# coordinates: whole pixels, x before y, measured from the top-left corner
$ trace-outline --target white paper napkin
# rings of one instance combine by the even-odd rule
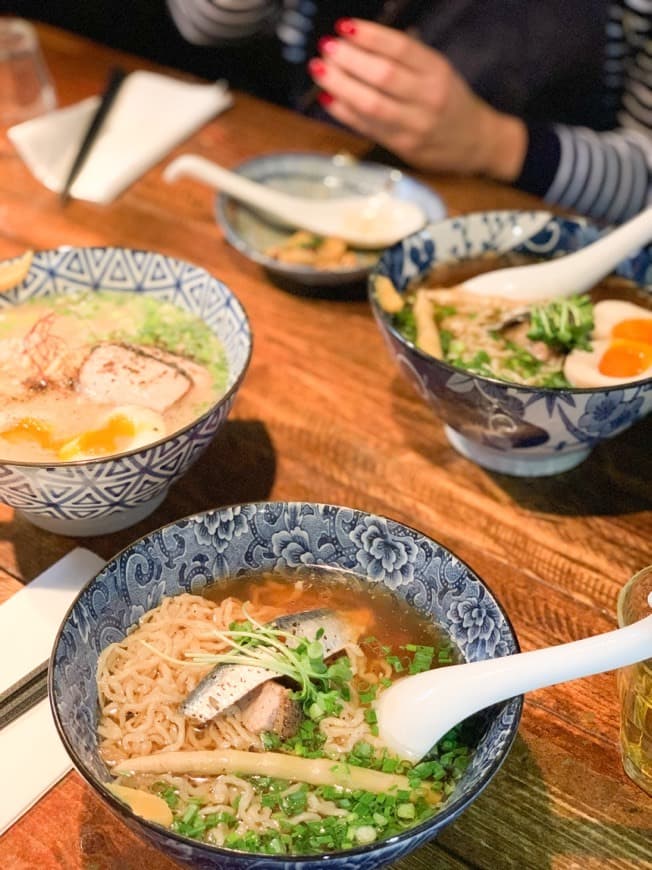
[[[104,561],[87,549],[77,547],[0,606],[0,692],[4,691],[49,657],[60,624],[68,608],[83,585],[104,566]],[[71,768],[70,760],[59,739],[50,711],[48,699],[45,699],[0,731],[0,783],[5,784],[0,789],[0,835],[8,828]]]
[[[114,103],[88,157],[71,189],[71,196],[99,203],[108,203],[197,129],[233,103],[225,82],[194,84],[146,71],[130,73],[122,84]],[[100,98],[91,97],[81,102],[46,114],[14,126],[6,132],[21,157],[35,177],[51,190],[60,193]]]

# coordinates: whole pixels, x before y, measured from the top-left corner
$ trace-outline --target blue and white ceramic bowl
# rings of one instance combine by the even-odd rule
[[[154,252],[110,247],[64,247],[35,253],[29,274],[22,284],[0,296],[0,309],[54,293],[101,289],[143,293],[171,302],[203,319],[222,342],[227,357],[229,374],[226,393],[192,424],[151,445],[104,459],[82,460],[49,464],[0,461],[0,499],[36,525],[52,532],[74,536],[84,536],[112,532],[135,524],[155,510],[164,499],[171,484],[182,476],[204,451],[226,418],[248,366],[252,349],[252,337],[249,322],[243,307],[228,287],[200,267]]]
[[[165,596],[201,591],[208,583],[253,570],[282,570],[310,565],[332,566],[354,572],[371,584],[381,584],[446,630],[469,661],[515,654],[520,650],[509,620],[484,582],[463,562],[437,542],[415,530],[388,519],[349,508],[321,504],[278,502],[238,505],[191,516],[153,532],[118,554],[82,591],[67,614],[55,642],[49,672],[50,700],[58,732],[78,772],[132,830],[175,859],[198,869],[233,868],[240,870],[315,870],[328,867],[340,870],[375,870],[419,847],[455,818],[482,792],[504,761],[517,731],[523,699],[517,698],[486,711],[481,718],[477,745],[471,762],[451,797],[435,817],[391,839],[339,853],[295,858],[254,855],[197,843],[136,816],[102,785],[111,778],[97,751],[98,702],[95,675],[99,654],[108,645],[123,638],[145,612],[159,605]]]
[[[388,276],[400,292],[437,264],[474,258],[487,253],[514,251],[543,258],[570,253],[596,240],[601,233],[596,226],[581,219],[561,219],[546,212],[492,211],[444,220],[428,227],[386,251],[369,281],[369,295],[375,319],[398,366],[445,424],[445,430],[451,444],[464,455],[487,469],[518,476],[546,476],[569,470],[583,461],[597,444],[624,431],[652,410],[652,378],[628,386],[582,389],[543,389],[510,384],[460,370],[419,350],[396,330],[375,300],[373,281],[375,273]],[[647,248],[619,264],[617,274],[643,285],[652,284],[652,248]]]
[[[254,181],[294,195],[324,199],[353,195],[368,195],[389,189],[394,196],[414,202],[422,207],[429,221],[437,221],[446,214],[442,199],[429,188],[399,170],[379,164],[358,161],[347,155],[332,156],[306,152],[278,152],[257,157],[236,167],[236,171]],[[262,214],[224,194],[219,194],[216,200],[216,214],[227,241],[245,256],[264,267],[269,274],[282,283],[294,287],[336,287],[364,281],[379,256],[377,252],[358,251],[358,264],[346,268],[324,269],[278,261],[265,252],[271,247],[280,244],[294,232],[267,221]]]

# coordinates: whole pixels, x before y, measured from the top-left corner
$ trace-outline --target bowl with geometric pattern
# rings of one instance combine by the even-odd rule
[[[206,449],[228,413],[247,370],[253,348],[249,318],[237,298],[228,287],[204,269],[159,253],[118,247],[65,247],[35,252],[27,277],[19,285],[0,295],[0,313],[23,302],[35,302],[53,294],[95,293],[101,290],[117,294],[134,293],[169,303],[202,320],[221,345],[228,370],[221,396],[211,400],[191,422],[157,440],[120,453],[65,461],[8,461],[0,456],[0,500],[40,528],[72,536],[85,536],[116,531],[135,524],[155,510],[164,499],[171,484],[180,478]]]
[[[388,836],[380,835],[336,850],[322,837],[317,847],[300,854],[274,840],[275,848],[260,850],[256,845],[233,847],[198,830],[191,833],[175,822],[155,822],[135,813],[111,791],[111,757],[122,757],[122,743],[108,760],[99,749],[98,721],[108,702],[98,697],[98,662],[107,661],[106,647],[132,637],[135,626],[151,625],[154,609],[188,593],[200,596],[208,586],[211,601],[219,600],[219,585],[224,584],[228,603],[239,595],[233,581],[246,575],[253,584],[269,582],[270,573],[298,579],[320,569],[352,576],[375,595],[387,592],[393,619],[406,603],[426,621],[439,627],[467,662],[519,653],[518,639],[503,608],[482,578],[442,544],[413,528],[386,517],[339,505],[302,502],[260,502],[221,507],[181,519],[141,538],[111,559],[80,593],[64,619],[54,645],[49,672],[50,700],[58,733],[78,772],[124,825],[177,862],[203,870],[328,870],[374,870],[392,863],[421,846],[458,817],[485,789],[506,759],[518,730],[522,707],[522,696],[495,705],[467,720],[470,758],[434,813]],[[273,591],[251,586],[252,602],[271,595],[269,602],[284,607],[276,578]],[[262,810],[255,829],[277,831],[274,813],[269,819]],[[285,613],[296,612],[297,604],[288,590]],[[169,739],[179,745],[184,732],[176,729]],[[199,746],[208,746],[206,735],[196,738],[192,729]],[[127,728],[123,750],[134,736]],[[129,688],[129,701],[143,697]],[[180,707],[169,713],[176,723]],[[450,746],[443,745],[437,750],[451,754]],[[257,748],[262,759],[269,746]],[[158,692],[149,682],[147,692]]]
[[[596,445],[625,431],[652,411],[652,376],[627,382],[614,378],[614,384],[591,387],[562,386],[558,387],[531,386],[487,375],[479,370],[457,367],[422,350],[397,327],[394,316],[380,306],[375,285],[379,275],[389,279],[400,295],[410,290],[437,265],[460,265],[493,255],[513,254],[543,261],[572,253],[596,241],[606,231],[582,218],[562,218],[543,211],[501,211],[476,212],[431,224],[386,251],[369,279],[369,297],[375,321],[397,366],[443,422],[449,443],[461,454],[491,471],[525,477],[554,475],[572,469],[587,458]],[[652,246],[634,252],[619,264],[612,277],[620,286],[629,284],[639,306],[652,310]]]

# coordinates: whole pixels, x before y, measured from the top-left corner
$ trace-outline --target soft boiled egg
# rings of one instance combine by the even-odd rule
[[[88,459],[114,454],[136,449],[158,440],[165,435],[166,430],[163,418],[158,412],[137,405],[125,405],[116,407],[102,418],[96,428],[85,431],[60,446],[57,451],[59,459],[66,461]]]
[[[596,387],[613,386],[652,377],[652,311],[630,302],[615,300],[604,300],[594,304],[594,327],[590,351],[575,349],[568,354],[564,363],[564,374],[573,387]]]

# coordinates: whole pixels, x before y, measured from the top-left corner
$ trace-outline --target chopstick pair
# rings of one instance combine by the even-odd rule
[[[101,97],[99,105],[89,124],[60,194],[60,202],[64,204],[70,199],[70,189],[86,161],[103,126],[127,73],[121,67],[114,67],[110,71],[104,91]]]
[[[29,710],[47,696],[48,661],[46,660],[21,678],[6,690],[0,694],[0,731],[16,719]]]
[[[396,23],[402,13],[408,6],[410,0],[386,0],[374,22],[386,26],[391,26]],[[318,85],[313,85],[307,92],[297,100],[297,110],[303,113],[313,106],[323,89]]]

